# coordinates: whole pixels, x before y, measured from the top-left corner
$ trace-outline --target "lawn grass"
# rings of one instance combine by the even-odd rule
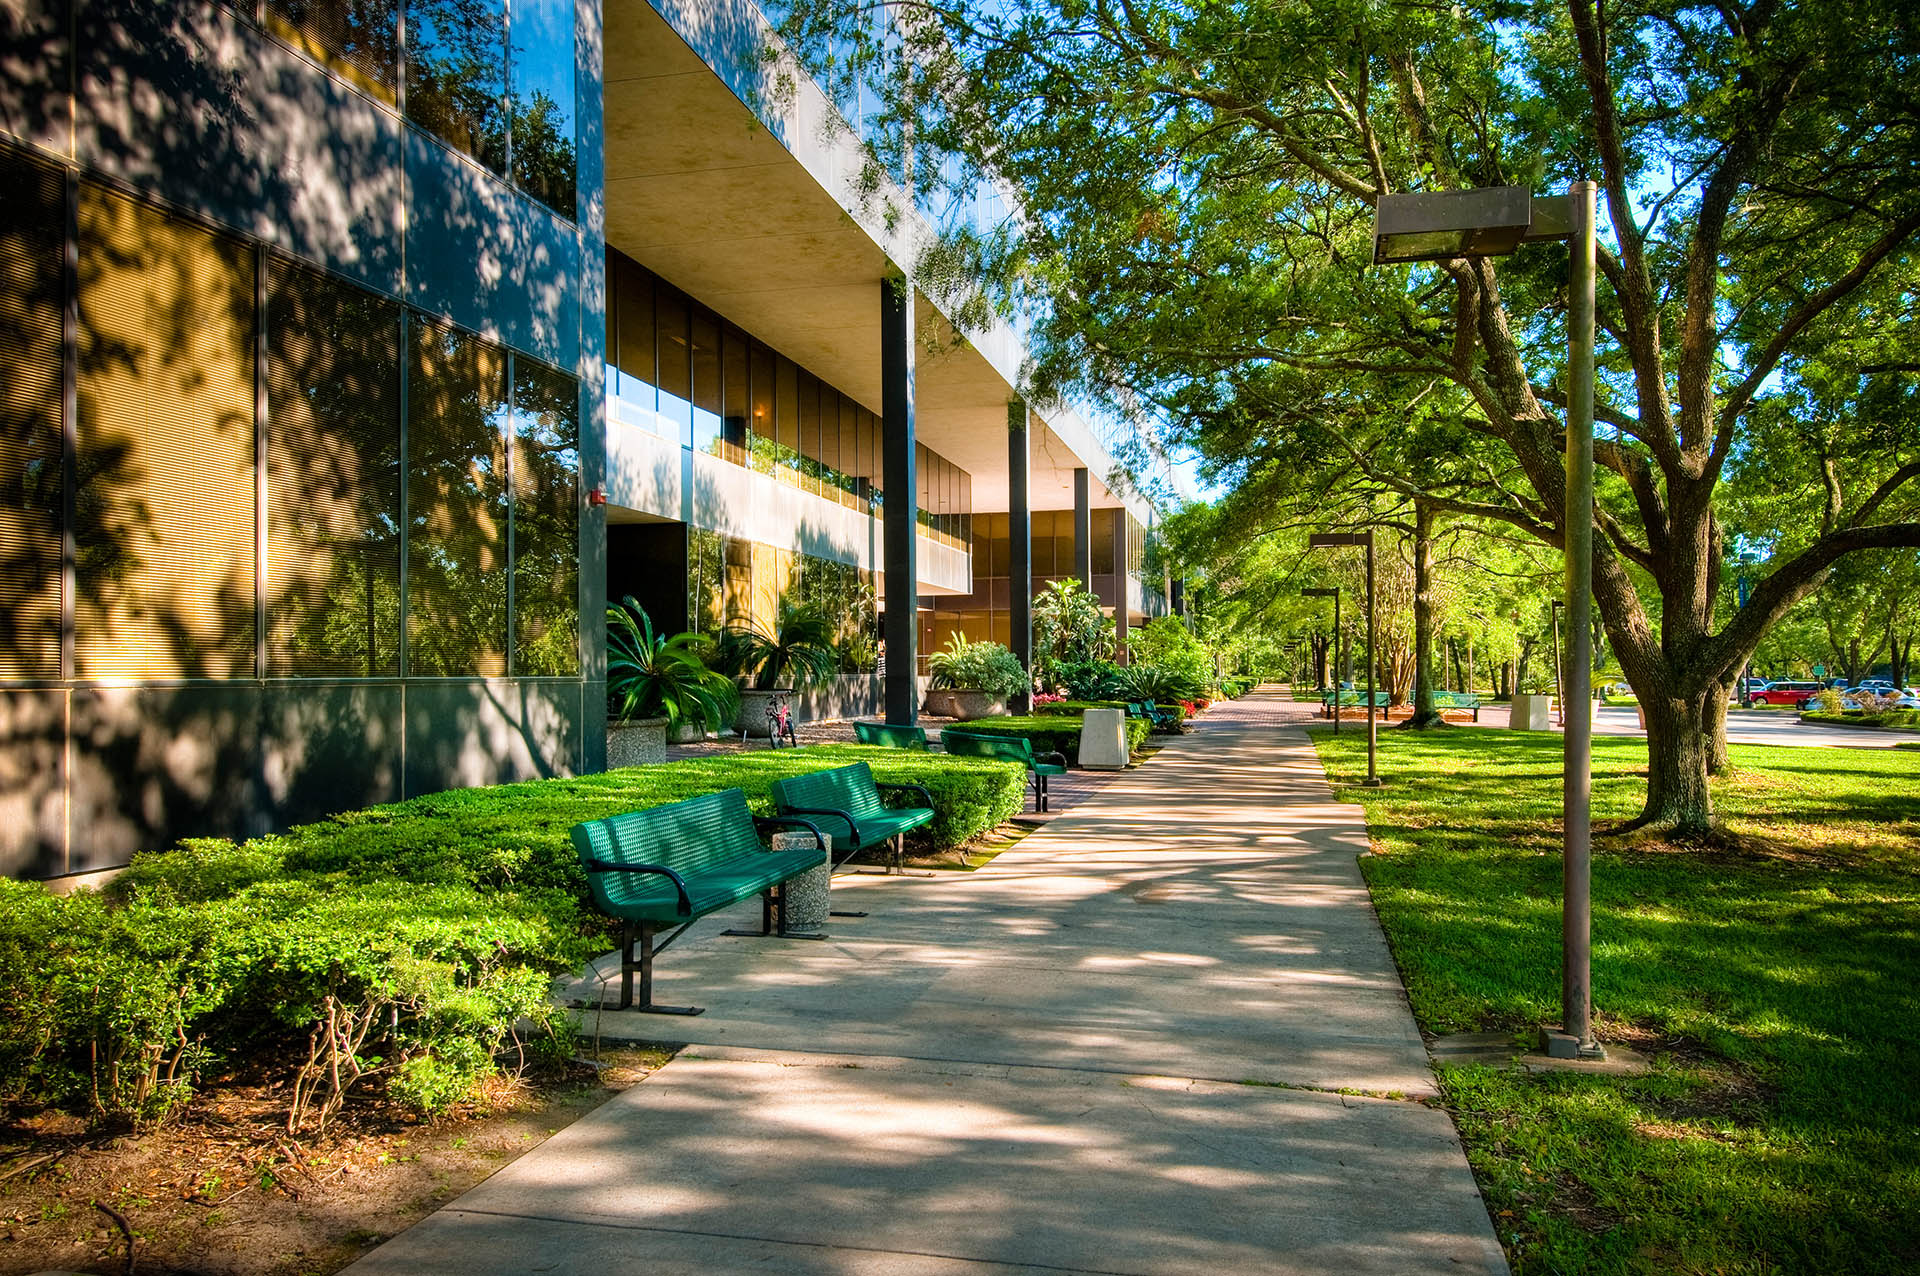
[[[1599,1036],[1650,1055],[1654,1071],[1636,1079],[1443,1067],[1440,1081],[1516,1273],[1903,1273],[1920,1270],[1920,882],[1920,753],[1896,750],[1732,747],[1734,773],[1715,782],[1715,801],[1741,851],[1595,845],[1593,996]],[[1316,729],[1315,739],[1341,799],[1365,804],[1375,852],[1362,866],[1422,1027],[1432,1033],[1507,1029],[1521,1036],[1558,1019],[1560,738],[1554,734],[1459,730],[1383,737],[1379,756],[1387,789],[1363,790],[1364,739]],[[1646,774],[1643,740],[1594,738],[1594,816],[1604,822],[1637,812]]]

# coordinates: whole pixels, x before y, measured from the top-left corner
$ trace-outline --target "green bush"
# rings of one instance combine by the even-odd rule
[[[1077,661],[1062,661],[1052,666],[1049,679],[1051,684],[1064,690],[1069,699],[1075,701],[1097,701],[1115,694],[1121,667],[1109,660],[1094,659]]]
[[[1078,717],[1088,709],[1095,708],[1110,708],[1125,711],[1128,702],[1121,700],[1074,700],[1070,699],[1034,706],[1033,713],[1040,716],[1063,715]]]
[[[1027,738],[1036,752],[1060,752],[1072,763],[1077,756],[1082,726],[1080,718],[1055,714],[1039,714],[1027,716],[1000,716],[970,720],[960,729],[970,732]],[[1147,738],[1149,725],[1145,720],[1128,718],[1126,725],[1129,752],[1140,748]]]
[[[570,1026],[550,1008],[549,980],[588,958],[611,923],[591,912],[570,835],[573,824],[737,786],[757,811],[771,813],[770,786],[782,777],[866,760],[880,782],[921,783],[932,793],[937,819],[909,838],[924,849],[959,845],[1020,811],[1026,778],[1018,764],[840,745],[726,755],[580,777],[446,792],[344,814],[242,844],[202,838],[137,858],[107,891],[56,897],[35,883],[0,882],[0,1107],[53,1104],[135,1122],[158,1118],[190,1096],[209,1065],[253,1061],[292,1070],[291,1126],[325,1121],[354,1088],[378,1083],[397,1101],[433,1112],[460,1101],[503,1055],[551,1057],[569,1054]]]
[[[1833,712],[1824,709],[1817,711],[1802,711],[1801,720],[1806,721],[1876,728],[1902,728],[1920,726],[1920,712],[1912,709],[1894,709],[1876,713],[1872,712],[1846,711]]]
[[[934,687],[981,691],[1003,702],[1029,687],[1029,680],[1023,666],[1007,647],[997,642],[968,640],[963,633],[953,632],[945,647],[928,657]]]

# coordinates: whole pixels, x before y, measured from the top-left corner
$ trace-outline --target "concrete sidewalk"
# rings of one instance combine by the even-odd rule
[[[827,943],[719,938],[758,907],[704,921],[661,960],[657,997],[709,1008],[697,1019],[590,1013],[587,1030],[614,1039],[692,1042],[672,1063],[348,1270],[358,1276],[435,1271],[920,1273],[1505,1272],[1505,1264],[1447,1115],[1416,1100],[1434,1094],[1434,1079],[1354,860],[1367,847],[1359,808],[1334,803],[1291,701],[1258,696],[1213,710],[1197,729],[976,873],[836,879],[836,905],[870,910],[867,919],[835,919]]]

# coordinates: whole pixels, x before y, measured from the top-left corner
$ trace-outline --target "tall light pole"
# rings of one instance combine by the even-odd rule
[[[1341,533],[1311,534],[1309,540],[1309,548],[1356,546],[1365,546],[1367,661],[1367,742],[1368,774],[1362,785],[1375,788],[1382,784],[1376,768],[1377,727],[1376,723],[1375,684],[1376,651],[1375,642],[1374,537],[1371,530],[1361,533]]]
[[[1381,195],[1375,204],[1374,263],[1379,264],[1508,254],[1524,242],[1570,239],[1567,417],[1563,526],[1569,674],[1562,704],[1590,701],[1595,275],[1595,184],[1573,182],[1566,196],[1535,198],[1525,188],[1507,187],[1426,194]],[[1563,736],[1563,939],[1562,1024],[1544,1034],[1546,1050],[1556,1057],[1600,1058],[1605,1056],[1591,1029],[1591,716],[1583,711],[1566,718]]]
[[[1336,587],[1315,587],[1302,589],[1302,595],[1308,597],[1332,597],[1334,601],[1333,642],[1333,693],[1332,710],[1335,734],[1339,734],[1341,701],[1339,681],[1339,651],[1341,639],[1340,610],[1340,590]]]

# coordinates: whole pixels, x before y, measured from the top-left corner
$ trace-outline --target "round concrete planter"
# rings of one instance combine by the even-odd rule
[[[687,744],[703,742],[707,737],[707,730],[704,723],[696,719],[688,719],[682,721],[679,725],[670,729],[668,733],[668,744]]]
[[[791,710],[792,688],[782,687],[764,690],[743,688],[740,693],[740,703],[731,729],[750,738],[768,739],[771,735],[768,708],[782,704]]]
[[[967,720],[1004,714],[1006,710],[1005,701],[984,691],[965,689],[938,689],[927,692],[924,711],[933,716]]]
[[[631,720],[623,723],[610,721],[607,728],[608,748],[607,755],[609,768],[618,768],[666,762],[666,718],[649,718]]]

